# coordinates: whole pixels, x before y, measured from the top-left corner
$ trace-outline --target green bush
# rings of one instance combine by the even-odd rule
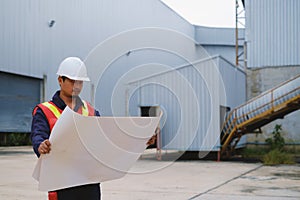
[[[263,156],[263,162],[265,165],[269,165],[286,164],[294,164],[295,162],[293,156],[284,152],[283,152],[278,149],[274,149],[272,150]]]
[[[30,136],[30,134],[28,133],[1,133],[0,146],[16,146],[27,145],[31,145]]]
[[[271,150],[273,150],[277,149],[281,151],[283,148],[285,144],[285,140],[284,139],[281,135],[281,129],[282,131],[281,125],[276,124],[274,128],[274,131],[272,133],[273,137],[272,138],[268,138],[265,140],[268,145],[269,143]]]

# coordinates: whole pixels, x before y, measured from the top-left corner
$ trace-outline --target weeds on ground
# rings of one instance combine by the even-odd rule
[[[243,157],[247,159],[255,159],[262,160],[262,158],[268,151],[268,149],[260,147],[257,147],[253,148],[247,148],[243,149],[242,154]]]
[[[294,158],[292,155],[285,152],[281,151],[278,149],[274,149],[272,150],[263,156],[263,162],[265,165],[269,165],[286,164],[293,164],[295,163]]]
[[[262,158],[263,163],[266,165],[288,164],[294,164],[295,162],[294,157],[283,150],[285,145],[285,141],[281,134],[282,129],[281,126],[281,125],[276,124],[272,133],[272,137],[266,139],[266,143],[268,144],[270,148],[269,152],[265,154]]]
[[[259,160],[263,162],[263,164],[268,165],[289,164],[294,164],[296,161],[296,157],[300,155],[299,153],[300,152],[295,149],[290,149],[285,146],[285,141],[283,137],[282,136],[282,130],[281,125],[275,125],[275,126],[271,137],[265,140],[267,145],[263,147],[261,146],[257,146],[254,148],[247,148],[242,151],[242,156],[246,159],[255,160]]]

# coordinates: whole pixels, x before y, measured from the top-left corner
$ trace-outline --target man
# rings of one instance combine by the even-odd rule
[[[31,138],[34,151],[38,157],[42,154],[46,154],[51,152],[51,144],[48,139],[52,129],[63,110],[68,106],[76,112],[86,116],[100,116],[99,112],[94,109],[90,104],[82,100],[79,96],[83,86],[83,81],[89,81],[87,74],[86,67],[80,59],[76,57],[69,57],[62,61],[57,72],[58,78],[58,82],[60,86],[60,90],[55,93],[51,101],[39,104],[33,109],[33,115],[31,133]],[[49,192],[48,195],[49,200],[83,200],[101,200],[100,183],[96,184],[91,184],[78,186]]]

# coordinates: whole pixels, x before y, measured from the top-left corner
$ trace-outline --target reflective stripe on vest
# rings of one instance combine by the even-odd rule
[[[87,101],[82,100],[83,104],[82,109],[82,115],[84,116],[88,116],[89,114],[88,106],[86,102]]]
[[[38,107],[42,110],[46,117],[50,128],[50,132],[51,132],[58,118],[61,116],[62,110],[59,109],[54,103],[50,102],[45,102],[40,104],[36,107]],[[94,116],[94,109],[85,101],[81,101],[83,102],[83,106],[78,110],[78,113],[83,115],[84,116]]]
[[[57,107],[52,104],[48,102],[45,102],[41,104],[43,105],[50,109],[54,115],[57,119],[60,117],[61,113],[58,109]]]
[[[48,102],[45,102],[41,104],[43,105],[50,109],[57,119],[60,117],[61,113],[56,106]],[[85,116],[89,116],[89,112],[87,103],[85,102],[87,101],[82,100],[83,104],[82,109],[81,107],[82,111],[82,115]]]

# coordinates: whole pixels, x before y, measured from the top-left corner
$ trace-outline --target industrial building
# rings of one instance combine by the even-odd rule
[[[94,0],[87,2],[82,0],[66,1],[24,1],[13,0],[2,2],[1,10],[0,51],[1,102],[0,129],[1,133],[18,132],[28,133],[30,129],[32,108],[38,103],[50,99],[58,88],[56,71],[59,64],[66,56],[77,56],[85,60],[92,81],[84,85],[85,89],[82,95],[85,99],[93,103],[103,116],[139,116],[155,114],[158,109],[164,112],[161,128],[160,140],[162,149],[169,149],[195,151],[220,151],[222,146],[220,137],[224,120],[229,111],[267,90],[295,76],[300,73],[299,46],[300,40],[298,36],[300,13],[300,2],[293,0],[283,2],[279,0],[253,1],[242,1],[245,9],[246,25],[241,28],[215,28],[192,25],[159,0],[130,0],[126,1],[116,0]],[[300,141],[299,128],[299,112],[294,110],[292,114],[286,116],[283,121],[272,123],[282,123],[290,142],[295,144]],[[264,133],[260,136],[239,138],[238,147],[254,142],[263,143]],[[262,128],[263,132],[269,133],[275,125],[271,123]],[[263,12],[266,8],[270,12]]]

